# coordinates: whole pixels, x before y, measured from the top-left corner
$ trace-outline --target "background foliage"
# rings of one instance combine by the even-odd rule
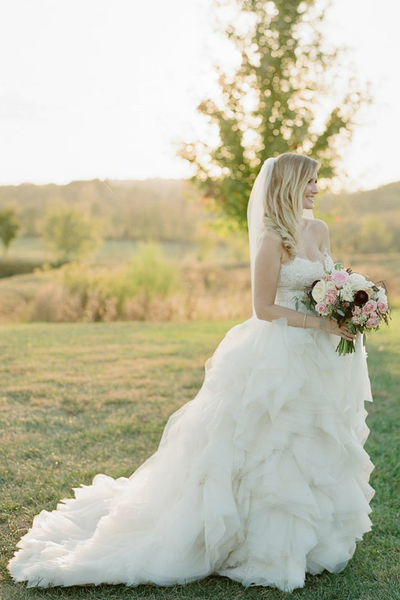
[[[321,27],[329,3],[310,0],[276,0],[272,3],[258,0],[215,0],[216,31],[231,44],[232,55],[237,57],[236,66],[231,69],[214,64],[218,85],[218,93],[213,97],[203,99],[197,108],[219,140],[215,144],[200,140],[178,143],[177,155],[188,161],[195,169],[191,180],[198,185],[207,199],[208,210],[221,216],[214,226],[246,229],[246,216],[248,197],[258,171],[266,158],[287,152],[307,154],[320,161],[319,184],[325,190],[341,166],[340,149],[351,140],[355,118],[360,108],[371,101],[370,93],[361,89],[354,75],[350,76],[343,95],[338,95],[333,84],[337,67],[345,78],[346,48],[329,48],[323,42]],[[316,122],[326,98],[330,107],[324,116],[322,126]]]

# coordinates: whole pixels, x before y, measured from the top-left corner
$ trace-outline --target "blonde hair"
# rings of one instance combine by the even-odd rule
[[[266,208],[263,218],[263,223],[266,229],[273,229],[281,236],[283,245],[292,259],[297,255],[296,248],[298,240],[297,233],[297,228],[303,213],[303,195],[310,178],[314,175],[320,166],[320,162],[303,155],[289,152],[282,154],[275,158],[274,166],[271,179],[266,198]]]

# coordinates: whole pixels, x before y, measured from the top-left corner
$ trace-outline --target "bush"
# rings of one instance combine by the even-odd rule
[[[141,297],[145,306],[148,306],[155,297],[166,298],[181,290],[181,284],[178,267],[162,258],[159,246],[151,242],[139,242],[137,254],[132,257],[128,263],[126,271],[125,292],[125,298],[133,298]]]
[[[125,266],[111,271],[105,268],[96,268],[75,262],[68,263],[57,270],[48,270],[41,273],[44,278],[51,280],[51,284],[40,291],[35,300],[32,313],[34,320],[62,321],[66,320],[107,321],[123,318],[130,318],[133,313],[139,320],[147,319],[154,303],[165,306],[164,315],[172,314],[170,309],[166,308],[166,300],[181,290],[181,285],[178,266],[172,264],[162,258],[159,248],[153,242],[141,242],[138,247],[138,252]]]
[[[61,285],[56,283],[48,282],[39,289],[32,307],[31,316],[31,321],[59,322],[79,321],[82,317],[82,306],[78,295],[74,295]]]

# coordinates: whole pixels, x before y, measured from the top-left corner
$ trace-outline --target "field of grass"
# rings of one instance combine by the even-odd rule
[[[157,449],[164,426],[170,414],[195,396],[203,380],[204,364],[226,332],[235,323],[226,321],[218,323],[170,324],[113,322],[115,323],[5,325],[0,327],[1,377],[0,406],[1,413],[0,479],[2,488],[0,514],[1,540],[1,600],[52,599],[133,599],[198,598],[228,600],[247,598],[283,599],[290,596],[276,589],[255,587],[247,588],[226,578],[215,576],[188,585],[166,588],[144,585],[134,588],[108,585],[49,589],[25,588],[25,584],[14,584],[6,571],[6,564],[15,549],[15,544],[30,526],[34,516],[43,509],[52,510],[62,498],[73,496],[72,487],[90,483],[94,475],[101,472],[115,477],[128,476]],[[341,574],[324,573],[316,577],[307,576],[306,587],[295,591],[290,597],[309,600],[400,600],[400,523],[399,516],[400,478],[400,385],[400,310],[395,310],[389,331],[384,328],[367,339],[368,361],[374,401],[366,404],[370,434],[365,446],[375,466],[370,483],[377,492],[371,502],[373,528],[357,546],[356,554]]]
[[[41,238],[35,237],[20,237],[15,240],[8,251],[6,261],[24,261],[29,260],[39,262],[54,261],[56,257],[46,246]],[[130,240],[111,240],[105,240],[90,259],[90,262],[106,264],[121,264],[129,260],[130,257],[136,253],[138,245],[136,241]],[[159,242],[162,249],[163,256],[173,259],[180,259],[188,257],[195,257],[198,251],[198,244],[192,243],[178,242]],[[209,250],[209,257],[216,262],[230,260],[232,259],[232,253],[228,247],[222,246],[218,246]]]
[[[51,261],[55,259],[54,255],[46,246],[41,238],[35,237],[19,237],[13,243],[7,253],[7,260],[27,260],[28,256],[31,260],[40,261]],[[96,258],[105,259],[110,262],[120,262],[131,256],[135,252],[137,243],[130,241],[118,240],[112,241],[106,240],[99,248],[94,256]]]

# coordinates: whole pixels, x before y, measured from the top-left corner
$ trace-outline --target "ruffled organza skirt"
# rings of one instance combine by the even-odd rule
[[[340,338],[325,331],[288,326],[286,317],[269,322],[252,318],[231,328],[205,366],[205,380],[197,395],[169,417],[158,448],[130,477],[111,478],[105,474],[95,475],[92,484],[74,488],[75,497],[62,500],[53,511],[42,510],[17,545],[19,549],[7,565],[13,580],[41,587],[91,584],[162,585],[186,584],[213,574],[226,576],[247,586],[272,586],[288,592],[305,585],[305,573],[338,572],[344,569],[355,550],[356,544],[371,527],[369,502],[375,493],[368,480],[374,466],[363,447],[369,433],[364,402],[372,399],[365,352],[360,334],[356,340],[356,353],[340,357],[334,350]]]

